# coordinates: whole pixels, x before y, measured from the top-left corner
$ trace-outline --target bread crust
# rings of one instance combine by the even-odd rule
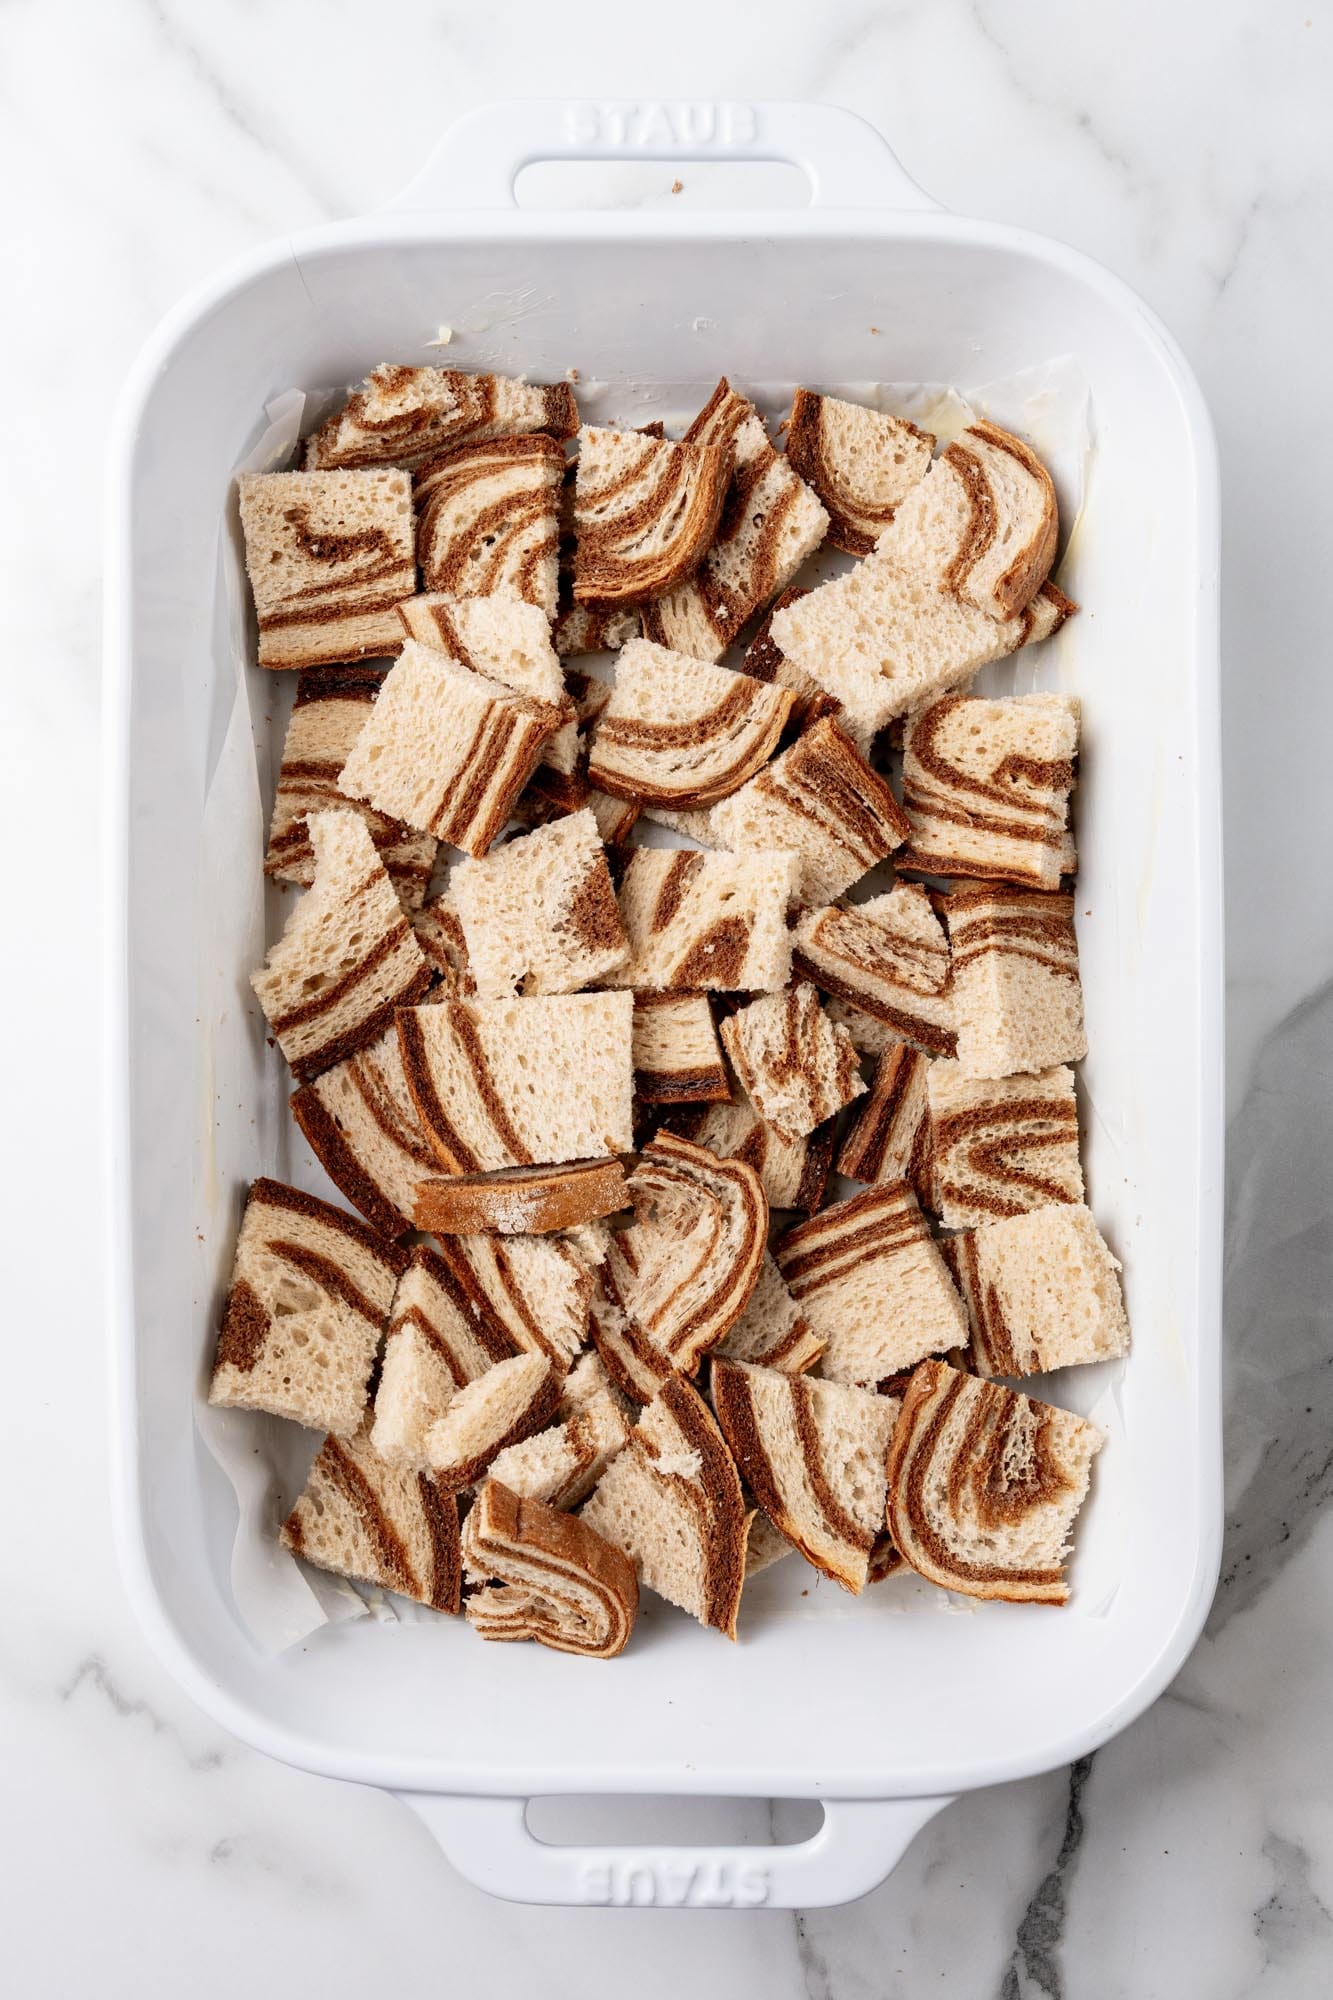
[[[484,1639],[507,1641],[533,1640],[554,1649],[591,1658],[608,1659],[622,1652],[633,1631],[640,1596],[634,1564],[579,1517],[531,1499],[520,1498],[494,1478],[487,1480],[469,1513],[462,1541],[469,1581],[500,1585],[499,1589],[484,1589],[468,1598],[467,1618]],[[580,1602],[589,1600],[602,1617],[602,1628],[585,1635],[576,1622]]]
[[[416,1227],[442,1235],[462,1235],[493,1232],[501,1234],[546,1234],[613,1214],[630,1205],[623,1166],[618,1158],[570,1163],[559,1167],[537,1166],[423,1181],[417,1186],[413,1220]]]

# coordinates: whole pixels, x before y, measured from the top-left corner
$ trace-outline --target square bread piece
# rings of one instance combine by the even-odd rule
[[[734,793],[712,808],[708,822],[708,845],[732,851],[791,850],[800,856],[799,896],[813,906],[832,902],[901,845],[910,827],[887,782],[875,772],[833,719],[825,718],[808,727],[796,741]]]
[[[646,1104],[730,1101],[731,1091],[709,999],[705,993],[644,992],[634,995],[633,1048],[636,1095]]]
[[[786,451],[790,463],[815,492],[830,516],[829,543],[849,554],[868,555],[905,496],[929,469],[936,438],[905,419],[798,387],[787,426]]]
[[[627,960],[629,952],[601,839],[592,813],[585,809],[503,843],[485,857],[457,864],[450,878],[479,999],[506,999],[516,994],[570,993],[599,981]]]
[[[750,1301],[713,1352],[718,1356],[792,1373],[804,1373],[820,1358],[825,1344],[798,1309],[771,1255],[765,1252]]]
[[[898,864],[933,874],[1012,882],[1040,889],[1058,890],[1062,874],[1073,874],[1077,857],[1068,825],[1069,795],[1074,783],[1079,734],[1079,703],[1071,696],[1035,693],[998,701],[950,694],[909,716],[905,736],[903,775],[905,807],[912,831]]]
[[[539,607],[511,596],[468,598],[429,591],[399,606],[398,617],[408,637],[441,652],[477,673],[562,712],[566,719],[543,748],[539,768],[569,777],[576,771],[581,753],[578,706],[559,662],[545,614]]]
[[[542,1354],[563,1371],[574,1361],[588,1336],[590,1304],[594,1281],[590,1260],[570,1237],[526,1235],[503,1236],[484,1234],[452,1238],[440,1248],[479,1317],[493,1317],[515,1349]]]
[[[428,888],[437,847],[435,840],[342,795],[336,781],[384,681],[383,671],[371,666],[319,668],[301,674],[283,749],[264,868],[273,879],[309,887],[314,875],[314,855],[308,834],[307,815],[326,809],[353,809],[364,822],[406,910],[419,909]]]
[[[723,1158],[741,1158],[755,1168],[771,1209],[793,1209],[812,1214],[824,1201],[833,1156],[834,1128],[832,1124],[794,1141],[762,1119],[753,1105],[742,1096],[739,1101],[712,1104],[703,1109],[686,1110],[671,1115],[671,1126]]]
[[[796,980],[783,993],[765,994],[733,1014],[722,1024],[721,1037],[739,1082],[762,1117],[792,1139],[803,1138],[865,1091],[857,1052],[846,1030],[827,1020],[816,988],[807,981]]]
[[[277,1181],[262,1177],[251,1186],[241,1226],[212,1374],[209,1402],[220,1407],[262,1410],[306,1426],[351,1436],[362,1422],[371,1367],[407,1256],[363,1223],[326,1202]]]
[[[1047,1207],[982,1226],[955,1239],[956,1263],[972,1329],[972,1353],[979,1373],[986,1376],[1022,1376],[1072,1365],[1119,1358],[1128,1352],[1130,1335],[1118,1275],[1121,1267],[1102,1239],[1089,1209],[1078,1204]]]
[[[338,413],[333,414],[306,442],[307,466],[417,465],[424,459],[474,439],[544,431],[561,440],[574,436],[579,424],[573,389],[566,383],[539,386],[494,374],[386,363],[375,368]]]
[[[793,932],[795,969],[827,993],[884,1023],[894,1036],[937,1056],[956,1053],[949,941],[924,888],[901,882],[885,893],[858,904],[838,904],[801,913]]]
[[[459,597],[513,596],[539,608],[551,620],[558,609],[558,502],[565,464],[563,444],[548,435],[534,434],[471,442],[427,461],[416,473],[412,488],[417,509],[417,558],[426,590]]]
[[[793,702],[791,692],[640,639],[630,641],[618,657],[613,695],[594,726],[588,772],[590,782],[602,790],[656,807],[694,809],[708,806],[736,790],[759,771],[775,749]]]
[[[929,1203],[948,1229],[968,1228],[1053,1204],[1082,1202],[1084,1189],[1079,1156],[1079,1131],[1073,1072],[1067,1066],[999,1080],[966,1077],[956,1062],[942,1060],[930,1065],[925,1081],[929,1110],[932,1191]]]
[[[517,799],[550,739],[567,719],[562,710],[521,694],[413,640],[405,642],[338,781],[344,792],[474,855],[484,854],[501,832]]]
[[[448,1172],[472,1173],[519,1165],[554,1164],[632,1150],[632,994],[598,993],[467,1003],[453,1000],[399,1011],[398,1024],[406,1076],[425,1134]]]
[[[977,481],[990,482],[975,453],[959,441],[941,456],[907,494],[873,550],[853,571],[823,584],[773,618],[772,639],[789,660],[842,702],[844,726],[862,747],[890,721],[966,680],[982,666],[1053,630],[1064,614],[1052,599],[1042,606],[1035,601],[1054,554],[1054,519],[1035,521],[1021,504],[1020,536],[1033,535],[1010,574],[995,567],[1001,509],[985,515],[976,506]],[[984,442],[978,448],[992,462],[1017,465],[1010,455]],[[998,609],[997,595],[1014,608]]]
[[[417,588],[411,482],[405,471],[387,468],[370,471],[301,472],[242,475],[238,481],[241,521],[259,628],[259,665],[287,669],[345,663],[395,652],[400,629],[395,606]]]
[[[1105,1437],[1095,1426],[1073,1414],[931,1359],[913,1371],[890,1445],[888,1526],[896,1547],[916,1571],[943,1588],[982,1599],[1064,1604],[1070,1594],[1062,1571],[1073,1523],[1088,1491],[1091,1464]]]
[[[644,989],[772,991],[785,987],[791,969],[791,939],[786,920],[788,905],[795,891],[797,860],[786,852],[740,856],[639,847],[631,852],[617,899],[632,951],[628,962],[608,976],[608,984]]]
[[[957,888],[943,901],[952,952],[954,1017],[957,1037],[955,1052],[963,1074],[984,1078],[1036,1072],[1081,1059],[1087,1051],[1072,895],[987,887]]]
[[[840,706],[836,699],[786,657],[771,637],[773,615],[809,594],[804,587],[791,586],[780,593],[759,625],[743,656],[742,670],[753,678],[790,689],[796,698],[788,722],[793,729],[806,729],[825,716],[837,716]]]
[[[318,1568],[400,1593],[443,1613],[457,1614],[461,1605],[461,1555],[457,1500],[428,1475],[385,1464],[363,1434],[353,1438],[328,1437],[312,1465],[304,1489],[280,1532],[281,1545]]]
[[[924,1053],[901,1042],[891,1042],[877,1059],[868,1097],[848,1131],[836,1164],[839,1174],[869,1185],[904,1179],[911,1184],[919,1200],[932,1208],[931,1161],[932,1138],[928,1104],[928,1078],[934,1063]]]
[[[796,1303],[827,1344],[820,1366],[825,1377],[870,1389],[928,1355],[947,1351],[966,1342],[968,1317],[910,1186],[901,1181],[874,1188],[830,1207],[788,1231],[775,1246],[776,1260]]]
[[[704,660],[718,661],[752,616],[780,592],[824,539],[829,518],[816,496],[772,445],[756,408],[723,379],[685,435],[688,442],[714,445],[732,451],[733,472],[715,541],[694,575],[643,609],[644,633],[651,640]]]
[[[427,1465],[426,1439],[433,1424],[444,1414],[457,1392],[518,1351],[497,1318],[461,1284],[449,1260],[427,1245],[417,1245],[395,1293],[374,1403],[372,1443],[386,1463],[420,1469]]]
[[[402,1236],[414,1227],[414,1197],[418,1182],[439,1172],[438,1162],[423,1133],[405,1080],[396,1026],[392,1022],[377,1039],[315,1078],[292,1095],[289,1107],[307,1143],[339,1191],[386,1237]]]
[[[315,860],[314,881],[289,914],[282,936],[269,950],[265,965],[251,975],[251,983],[275,1038],[299,1082],[306,1082],[377,1039],[392,1021],[395,1009],[421,999],[433,976],[363,820],[350,810],[311,814],[308,823]]]
[[[695,571],[714,539],[729,484],[732,457],[726,448],[711,443],[675,442],[648,433],[586,426],[580,431],[573,500],[575,603],[634,608],[678,584]]]

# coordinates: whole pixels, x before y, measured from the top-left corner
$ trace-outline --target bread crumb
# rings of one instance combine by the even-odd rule
[[[437,333],[435,338],[424,343],[425,347],[445,347],[452,343],[453,329],[448,324],[442,324],[437,327]]]
[[[671,186],[670,192],[674,195],[679,194],[683,189],[683,183],[680,179],[676,179]]]
[[[572,383],[578,383],[581,379],[580,370],[576,367],[572,366],[566,370],[566,379]]]
[[[879,335],[882,330],[878,327],[873,325],[869,328],[869,332],[873,335]]]

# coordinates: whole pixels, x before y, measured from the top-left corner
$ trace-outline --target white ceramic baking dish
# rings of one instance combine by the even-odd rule
[[[311,231],[255,253],[171,314],[138,362],[120,413],[111,472],[107,570],[108,1052],[117,1507],[128,1586],[159,1655],[203,1707],[241,1738],[299,1767],[400,1791],[421,1811],[460,1871],[494,1892],[531,1901],[810,1905],[855,1897],[884,1876],[921,1823],[958,1791],[1052,1768],[1106,1741],[1160,1693],[1197,1638],[1215,1582],[1221,1521],[1218,1398],[1221,994],[1216,471],[1209,420],[1189,367],[1143,302],[1091,261],[1047,239],[944,214],[909,181],[876,133],[847,114],[816,106],[527,104],[491,106],[454,126],[409,191],[385,214]],[[992,1605],[960,1617],[888,1585],[855,1604],[789,1569],[735,1647],[672,1614],[610,1667],[525,1647],[483,1647],[451,1620],[389,1628],[360,1619],[271,1658],[248,1638],[227,1587],[235,1499],[193,1428],[244,1180],[274,1163],[278,1100],[247,997],[240,940],[226,982],[201,996],[197,968],[219,922],[200,857],[204,802],[235,693],[216,587],[229,472],[275,390],[352,381],[383,357],[417,357],[441,320],[472,329],[460,360],[558,379],[570,365],[612,384],[887,381],[992,379],[1062,352],[1077,357],[1090,386],[1097,447],[1085,507],[1061,579],[1086,608],[1061,642],[1058,673],[1085,701],[1078,914],[1089,1027],[1087,1163],[1092,1202],[1126,1269],[1136,1348],[1117,1391],[1119,1427],[1080,1530],[1080,1565],[1112,1551],[1117,1588],[1063,1612]],[[806,170],[811,206],[761,214],[522,212],[511,192],[520,166],[557,157],[783,159]],[[556,1847],[533,1839],[523,1813],[535,1794],[813,1797],[827,1809],[813,1840],[771,1849]],[[192,1248],[200,1172],[212,1175],[212,1294],[201,1297]],[[255,1084],[215,1101],[222,1073]],[[258,852],[238,841],[235,868],[257,871]]]

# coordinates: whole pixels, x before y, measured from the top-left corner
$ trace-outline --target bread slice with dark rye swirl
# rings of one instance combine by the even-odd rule
[[[668,1114],[669,1127],[721,1157],[741,1159],[755,1169],[771,1209],[794,1209],[810,1215],[823,1204],[832,1163],[836,1129],[831,1123],[796,1141],[765,1122],[744,1096],[737,1100],[700,1107],[683,1107]]]
[[[1079,1127],[1073,1070],[1062,1064],[1036,1074],[993,1079],[965,1077],[955,1061],[931,1063],[925,1078],[930,1137],[930,1193],[927,1201],[947,1229],[965,1229],[1053,1204],[1080,1202],[1085,1192],[1079,1154]]]
[[[563,446],[550,436],[535,434],[468,443],[425,462],[413,477],[417,560],[427,592],[446,592],[458,598],[513,595],[539,608],[552,621],[558,609],[558,501],[565,460]]]
[[[393,1020],[396,1009],[422,999],[433,976],[364,821],[351,809],[312,814],[308,822],[314,857],[314,882],[292,909],[280,939],[271,946],[264,965],[251,975],[251,984],[275,1038],[298,1081],[306,1082],[377,1040]]]
[[[713,541],[727,492],[732,459],[728,450],[713,443],[675,442],[639,433],[586,426],[580,431],[574,493],[574,601],[604,607],[637,607],[680,585],[699,565]]]
[[[837,904],[801,913],[793,931],[793,966],[828,994],[885,1023],[895,1036],[931,1054],[954,1055],[956,1040],[949,940],[924,888],[899,882],[889,891],[858,904]]]
[[[898,865],[930,874],[1009,882],[1040,889],[1058,889],[1062,875],[1073,874],[1078,859],[1068,824],[1069,795],[1074,783],[1079,734],[1079,704],[1075,698],[1051,693],[1035,693],[998,700],[947,694],[907,718],[902,785],[910,833]]]
[[[711,1390],[719,1425],[746,1484],[767,1517],[816,1569],[855,1595],[867,1585],[871,1553],[885,1517],[888,1448],[900,1406],[896,1400],[835,1382],[718,1359],[711,1366]]]
[[[647,991],[634,994],[633,1052],[636,1096],[645,1104],[672,1104],[729,1101],[731,1090],[709,999],[706,993]]]
[[[638,1610],[638,1582],[633,1562],[580,1518],[516,1494],[493,1476],[487,1480],[467,1516],[462,1537],[462,1554],[469,1584],[482,1586],[470,1592],[465,1606],[468,1622],[483,1639],[494,1641],[534,1641],[553,1649],[590,1658],[610,1659],[623,1650],[632,1632]]]
[[[495,1457],[506,1448],[542,1429],[551,1420],[559,1403],[562,1375],[543,1355],[527,1352],[499,1362],[460,1389],[425,1435],[426,1460],[443,1491],[455,1493],[478,1483]]]
[[[314,875],[314,856],[307,825],[307,815],[323,810],[350,808],[366,821],[373,842],[406,909],[416,912],[428,890],[437,844],[433,838],[379,813],[367,804],[350,802],[338,789],[337,779],[384,681],[382,668],[365,665],[314,669],[301,673],[283,748],[264,865],[265,873],[277,881],[309,887]]]
[[[829,1021],[816,988],[808,981],[795,978],[783,993],[764,994],[735,1011],[722,1023],[721,1034],[732,1068],[748,1099],[768,1123],[793,1140],[803,1139],[864,1093],[858,1054],[846,1029]]]
[[[907,1180],[922,1203],[934,1209],[932,1171],[932,1127],[929,1113],[928,1082],[933,1059],[905,1043],[891,1041],[878,1058],[868,1096],[847,1133],[837,1160],[838,1173],[865,1184]]]
[[[685,435],[688,442],[720,446],[731,453],[732,474],[715,540],[694,575],[643,608],[644,635],[674,650],[716,662],[756,613],[781,591],[824,539],[828,517],[821,503],[772,444],[756,408],[723,379]]]
[[[239,1233],[209,1389],[209,1402],[219,1407],[261,1410],[313,1428],[351,1435],[361,1426],[372,1365],[408,1254],[348,1213],[297,1188],[261,1176],[250,1187]]]
[[[917,1367],[906,1389],[890,1449],[888,1525],[898,1551],[915,1570],[943,1588],[982,1599],[1065,1604],[1070,1596],[1064,1570],[1073,1524],[1087,1494],[1092,1460],[1105,1439],[1094,1425],[1068,1411],[1040,1403],[1002,1385],[962,1373],[937,1359]]]
[[[664,1366],[690,1376],[744,1311],[756,1286],[766,1245],[769,1210],[756,1172],[744,1162],[719,1159],[705,1148],[662,1131],[643,1148],[628,1184],[635,1208],[635,1222],[611,1236],[601,1280],[636,1332],[659,1355]]]
[[[590,1493],[613,1458],[627,1444],[631,1429],[628,1404],[609,1386],[573,1407],[562,1404],[554,1424],[503,1450],[492,1462],[489,1474],[522,1498],[531,1498],[564,1511],[577,1507]]]
[[[321,1569],[394,1591],[444,1613],[457,1614],[461,1600],[461,1557],[457,1499],[442,1490],[429,1474],[386,1464],[362,1433],[351,1437],[327,1436],[307,1475],[306,1485],[280,1531],[281,1546]]]
[[[426,1436],[459,1391],[519,1350],[498,1317],[462,1287],[449,1261],[427,1245],[416,1245],[395,1294],[376,1390],[370,1438],[377,1453],[387,1463],[418,1470],[427,1467]]]
[[[955,1052],[963,1075],[996,1078],[1019,1073],[1032,1074],[1081,1059],[1087,1050],[1072,894],[1011,889],[999,885],[957,885],[942,901],[952,952],[952,994],[956,1036]]]
[[[644,1411],[623,1450],[614,1458],[579,1517],[632,1560],[641,1583],[734,1641],[745,1568],[749,1519],[736,1467],[714,1419],[697,1390],[678,1375],[671,1375]]]
[[[589,781],[603,791],[633,798],[645,805],[675,809],[705,808],[738,789],[764,765],[776,747],[794,699],[791,693],[640,639],[630,641],[618,656],[613,696],[594,725],[589,760]]]
[[[392,1023],[378,1038],[298,1089],[289,1100],[291,1111],[308,1145],[336,1187],[378,1231],[389,1237],[401,1237],[414,1226],[415,1193],[421,1178],[438,1172],[438,1161],[424,1134],[405,1078],[397,1029]]]
[[[786,427],[786,456],[819,498],[829,515],[828,539],[833,546],[858,557],[868,554],[909,491],[929,469],[936,439],[904,418],[798,387]]]
[[[385,656],[396,650],[397,604],[415,592],[416,576],[410,479],[404,470],[388,468],[373,471],[242,474],[238,486],[246,560],[259,626],[258,664],[273,669],[313,668]]]
[[[578,429],[578,413],[572,388],[566,383],[539,386],[493,374],[385,363],[376,368],[350,397],[306,442],[306,467],[415,466],[432,455],[478,439],[543,431],[558,439],[569,439]]]
[[[746,1307],[713,1352],[715,1356],[791,1373],[804,1373],[822,1357],[826,1343],[811,1326],[794,1301],[770,1253],[764,1253],[755,1289]]]

